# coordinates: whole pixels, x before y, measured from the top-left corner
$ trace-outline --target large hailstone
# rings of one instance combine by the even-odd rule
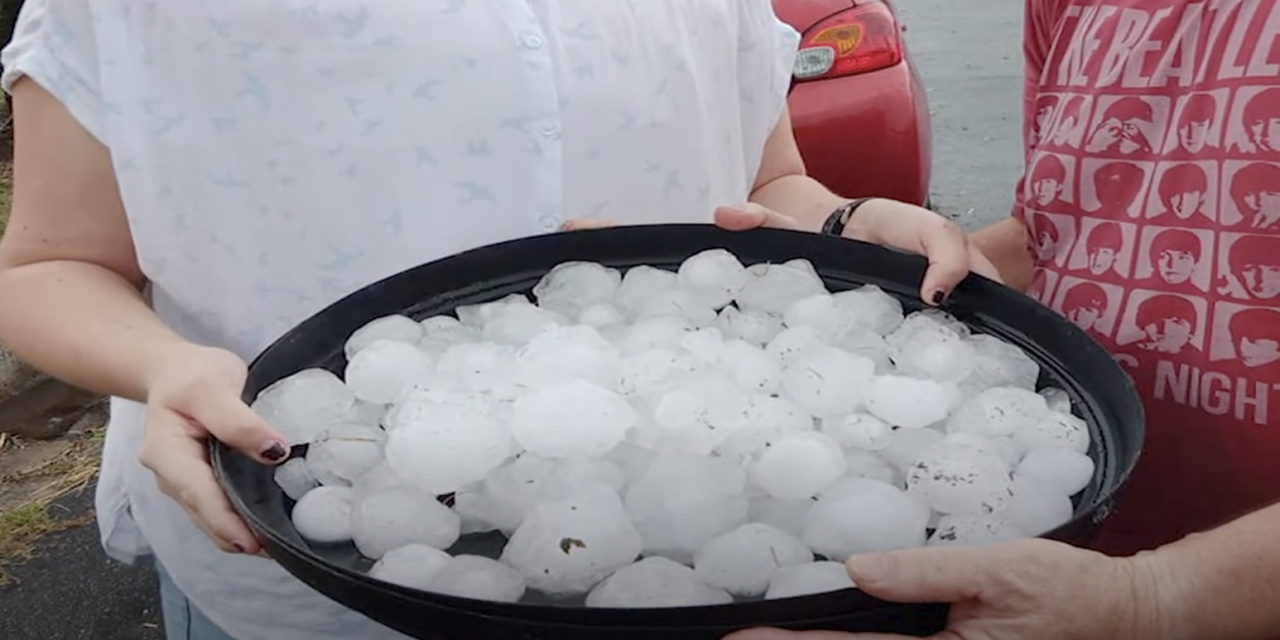
[[[536,391],[518,399],[515,403],[512,415],[512,434],[524,449],[548,458],[590,457],[603,455],[620,443],[628,430],[636,423],[637,415],[629,403],[617,393],[583,380],[575,380]]]
[[[945,438],[923,448],[907,474],[908,491],[918,496],[940,513],[960,516],[995,514],[1003,508],[1011,495],[1012,477],[1006,460],[998,453],[974,447],[951,439]]]
[[[749,523],[712,540],[694,556],[694,567],[697,574],[709,587],[725,590],[736,596],[757,597],[764,595],[777,571],[782,567],[811,563],[814,558],[812,552],[796,537],[770,525],[755,523]]]
[[[803,541],[816,553],[841,562],[856,554],[880,552],[922,546],[926,540],[926,532],[931,513],[928,507],[918,499],[895,487],[873,480],[858,478],[845,478],[823,494],[808,513],[805,521]]]
[[[502,554],[502,561],[520,572],[530,587],[552,595],[582,595],[617,570],[631,563],[642,551],[642,540],[640,534],[631,523],[621,501],[613,489],[602,485],[594,485],[579,490],[569,498],[547,502],[535,508],[510,538]]]
[[[460,535],[461,520],[458,514],[439,502],[431,495],[410,487],[399,487],[387,490],[375,491],[356,497],[351,512],[352,539],[361,554],[372,559],[379,559],[390,550],[410,544],[420,544],[446,550],[457,541]]]
[[[350,515],[352,503],[352,490],[348,487],[322,486],[313,489],[303,496],[295,505],[291,513],[292,522],[299,535],[304,539],[314,543],[329,544],[351,541]]]
[[[370,577],[401,586],[421,590],[426,590],[439,572],[452,559],[448,553],[429,546],[418,544],[409,544],[387,551],[373,566],[369,572]]]
[[[427,492],[438,495],[446,494],[483,479],[514,452],[509,430],[485,411],[465,406],[424,399],[419,403],[398,407],[388,439],[386,450],[387,461],[399,476]]]
[[[786,566],[778,570],[774,576],[765,595],[766,600],[791,598],[836,591],[856,587],[843,563],[831,561],[820,561],[806,564]]]
[[[349,360],[344,372],[344,380],[359,399],[376,404],[385,404],[391,402],[405,389],[416,383],[427,380],[434,371],[434,363],[428,354],[412,343],[390,340],[378,340],[364,347]]]
[[[793,363],[785,368],[782,381],[783,387],[792,399],[815,417],[828,418],[851,413],[859,406],[875,373],[875,363],[871,360],[833,347],[815,347],[803,354]]]
[[[655,556],[646,558],[619,570],[601,583],[587,595],[586,606],[598,608],[665,608],[707,606],[732,603],[732,596],[726,591],[709,587],[701,580],[693,569],[663,557]]]

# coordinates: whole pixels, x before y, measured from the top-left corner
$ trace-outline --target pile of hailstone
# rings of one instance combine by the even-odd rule
[[[831,294],[806,260],[746,267],[726,250],[709,250],[686,260],[676,273],[640,265],[625,272],[586,262],[564,263],[547,274],[531,292],[421,320],[396,315],[377,319],[349,336],[344,379],[321,369],[304,370],[263,390],[253,407],[293,442],[310,442],[308,454],[277,469],[276,482],[296,503],[291,516],[300,535],[316,544],[352,543],[374,563],[371,576],[408,587],[469,598],[514,602],[531,590],[597,607],[666,607],[720,604],[739,599],[788,597],[853,587],[840,562],[855,554],[919,546],[988,543],[1042,534],[1070,520],[1076,495],[1093,477],[1089,432],[1061,389],[1035,390],[1040,368],[1017,347],[970,329],[938,309],[905,315],[899,301],[874,286]],[[462,536],[489,532],[505,535],[505,548],[497,558],[448,552]]]

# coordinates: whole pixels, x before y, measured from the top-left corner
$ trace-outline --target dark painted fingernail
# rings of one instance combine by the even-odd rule
[[[288,455],[288,450],[280,443],[274,442],[261,452],[262,457],[269,461],[276,462],[282,460]]]
[[[931,299],[933,304],[938,305],[943,303],[946,298],[946,294],[940,290],[934,292]]]

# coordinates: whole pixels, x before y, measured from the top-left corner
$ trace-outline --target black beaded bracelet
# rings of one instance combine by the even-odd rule
[[[863,197],[852,200],[833,211],[826,220],[821,229],[820,233],[824,235],[843,236],[846,226],[858,208],[874,198],[868,197]]]

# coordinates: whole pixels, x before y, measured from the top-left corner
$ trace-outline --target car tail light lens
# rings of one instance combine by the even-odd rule
[[[881,2],[874,2],[837,13],[807,30],[803,36],[793,72],[796,81],[825,79],[865,73],[893,66],[903,61],[903,54],[896,21],[888,6]]]

